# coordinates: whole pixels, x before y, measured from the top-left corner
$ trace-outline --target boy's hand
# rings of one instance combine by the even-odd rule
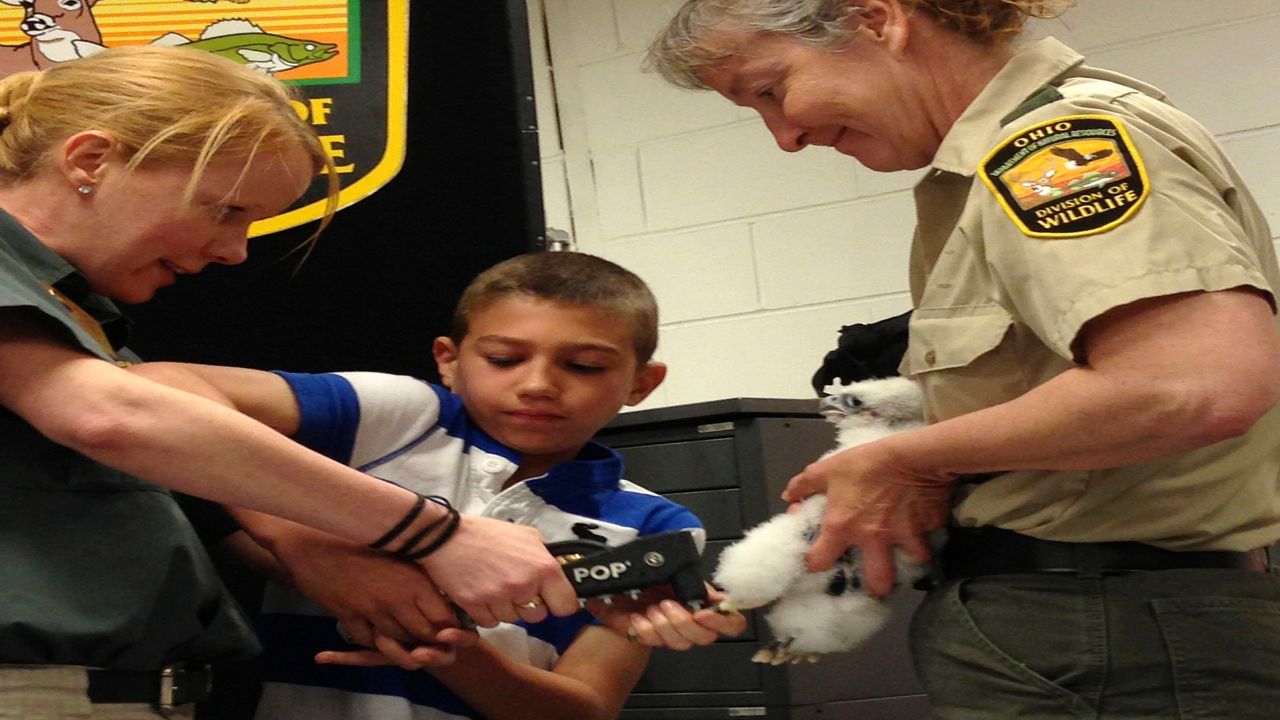
[[[406,670],[413,671],[450,665],[456,660],[457,648],[474,646],[480,641],[477,633],[456,628],[449,628],[439,632],[431,643],[413,646],[407,646],[396,640],[381,634],[374,634],[372,638],[372,649],[351,651],[322,651],[315,656],[315,663],[367,667],[394,665]]]
[[[637,600],[625,600],[618,598],[608,605],[598,600],[589,601],[586,608],[606,626],[646,646],[682,650],[710,644],[720,637],[732,637],[741,634],[747,627],[746,617],[738,611],[723,612],[713,607],[725,599],[725,595],[708,585],[708,600],[713,606],[695,611],[655,590],[648,591]]]
[[[439,587],[481,627],[494,627],[500,622],[515,622],[522,619],[532,622],[545,618],[542,608],[554,615],[564,617],[579,611],[578,600],[559,563],[544,546],[541,534],[533,528],[499,520],[472,515],[463,515],[455,534],[436,551],[419,561]]]

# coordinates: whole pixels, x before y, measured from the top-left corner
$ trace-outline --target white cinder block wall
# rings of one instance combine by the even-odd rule
[[[663,311],[659,358],[671,366],[667,382],[641,409],[734,397],[812,397],[809,379],[844,324],[874,320],[908,310],[906,268],[913,217],[910,189],[919,172],[877,174],[828,149],[814,148],[793,155],[779,151],[757,117],[712,93],[677,90],[639,69],[644,47],[680,0],[529,0],[547,223],[570,233],[578,250],[604,256],[636,272],[653,286]],[[1272,229],[1280,236],[1280,8],[1278,0],[1082,0],[1060,20],[1037,23],[1030,35],[1052,34],[1087,55],[1090,63],[1134,75],[1161,87],[1220,137],[1267,212]]]

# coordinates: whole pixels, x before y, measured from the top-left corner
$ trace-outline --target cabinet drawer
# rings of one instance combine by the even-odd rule
[[[699,518],[706,530],[708,540],[734,539],[742,535],[741,491],[736,489],[678,492],[663,493],[667,498],[686,507]]]
[[[720,540],[708,541],[701,557],[701,562],[704,576],[709,582],[718,564],[720,556],[727,547],[737,540],[737,538]]]
[[[758,690],[762,687],[762,668],[769,667],[749,661],[757,648],[756,643],[720,642],[711,645],[698,647],[685,651],[655,650],[650,663],[632,693],[714,692]]]
[[[789,720],[928,720],[932,717],[926,695],[916,694],[907,696],[863,699],[828,703],[816,705],[800,705],[790,709]]]
[[[772,713],[762,704],[764,699],[757,699],[751,705],[679,707],[660,707],[624,708],[618,717],[622,720],[727,720],[745,718],[785,718],[786,709],[775,709]],[[707,694],[707,702],[715,702],[719,699]]]
[[[626,478],[654,492],[665,493],[669,491],[737,487],[739,483],[736,464],[733,438],[723,437],[701,440],[615,448],[624,459]]]

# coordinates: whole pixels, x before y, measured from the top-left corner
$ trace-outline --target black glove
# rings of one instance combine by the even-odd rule
[[[911,313],[909,312],[867,324],[858,323],[841,327],[837,348],[826,354],[821,365],[812,377],[811,384],[818,396],[826,395],[824,389],[838,379],[845,384],[873,378],[884,378],[898,375],[898,367],[908,344],[908,323]]]

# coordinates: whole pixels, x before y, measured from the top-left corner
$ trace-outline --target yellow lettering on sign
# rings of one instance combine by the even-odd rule
[[[291,106],[302,120],[314,126],[327,125],[329,117],[333,111],[333,98],[307,98],[303,100],[290,100]],[[339,161],[345,160],[345,134],[319,135],[319,138],[325,151],[334,162],[337,174],[347,174],[356,171],[353,163],[343,164]]]
[[[310,110],[310,123],[316,126],[326,125],[328,121],[328,117],[332,110],[333,98],[312,98],[309,100]]]
[[[347,174],[355,171],[355,166],[353,163],[349,164],[340,164],[339,161],[345,159],[345,151],[342,146],[345,144],[345,135],[324,135],[320,136],[320,140],[326,152],[334,162],[337,174]]]
[[[290,105],[302,120],[316,126],[328,125],[328,116],[332,113],[333,98],[307,98],[303,100],[291,100]]]

